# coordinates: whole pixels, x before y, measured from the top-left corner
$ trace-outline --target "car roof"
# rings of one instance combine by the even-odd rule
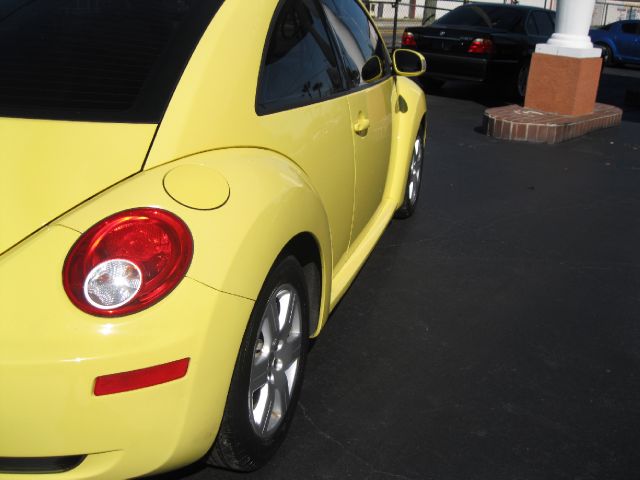
[[[628,23],[635,24],[640,23],[640,20],[636,19],[627,19],[625,20],[618,20],[605,25],[603,26],[609,27],[614,25],[623,24],[630,24]]]

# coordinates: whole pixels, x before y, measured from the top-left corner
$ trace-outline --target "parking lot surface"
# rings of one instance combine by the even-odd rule
[[[554,146],[502,142],[481,134],[483,109],[503,102],[490,89],[453,83],[429,95],[427,164],[417,214],[411,219],[393,222],[311,351],[300,404],[287,439],[271,464],[253,474],[237,474],[198,465],[156,479],[412,479],[462,480],[541,479],[634,479],[640,471],[640,119],[640,109],[624,105],[625,89],[640,86],[640,69],[606,69],[599,99],[625,108],[622,125]]]

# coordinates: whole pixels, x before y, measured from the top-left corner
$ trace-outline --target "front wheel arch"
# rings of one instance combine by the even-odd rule
[[[424,157],[424,152],[426,144],[426,118],[423,116],[415,136],[414,145],[412,156],[408,166],[405,184],[402,205],[395,211],[394,218],[403,219],[410,217],[414,213],[419,196],[423,173]]]

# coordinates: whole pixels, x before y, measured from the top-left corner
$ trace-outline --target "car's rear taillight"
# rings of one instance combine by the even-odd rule
[[[65,290],[71,301],[84,312],[100,316],[119,316],[134,313],[148,307],[161,299],[174,289],[186,273],[193,255],[193,242],[191,234],[184,222],[172,213],[157,208],[139,208],[118,213],[107,218],[96,224],[81,236],[68,253],[63,270],[63,282]]]
[[[473,40],[468,48],[467,53],[473,53],[480,54],[493,53],[495,50],[494,44],[491,39],[483,38],[477,38]]]
[[[405,31],[402,36],[402,38],[401,42],[403,47],[416,47],[417,45],[415,38],[413,34],[413,33]]]

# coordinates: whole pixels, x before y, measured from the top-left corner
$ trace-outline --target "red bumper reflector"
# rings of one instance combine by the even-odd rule
[[[94,389],[94,395],[99,396],[112,394],[144,388],[176,380],[186,375],[190,359],[187,358],[175,361],[142,369],[119,373],[102,376],[96,378]]]

